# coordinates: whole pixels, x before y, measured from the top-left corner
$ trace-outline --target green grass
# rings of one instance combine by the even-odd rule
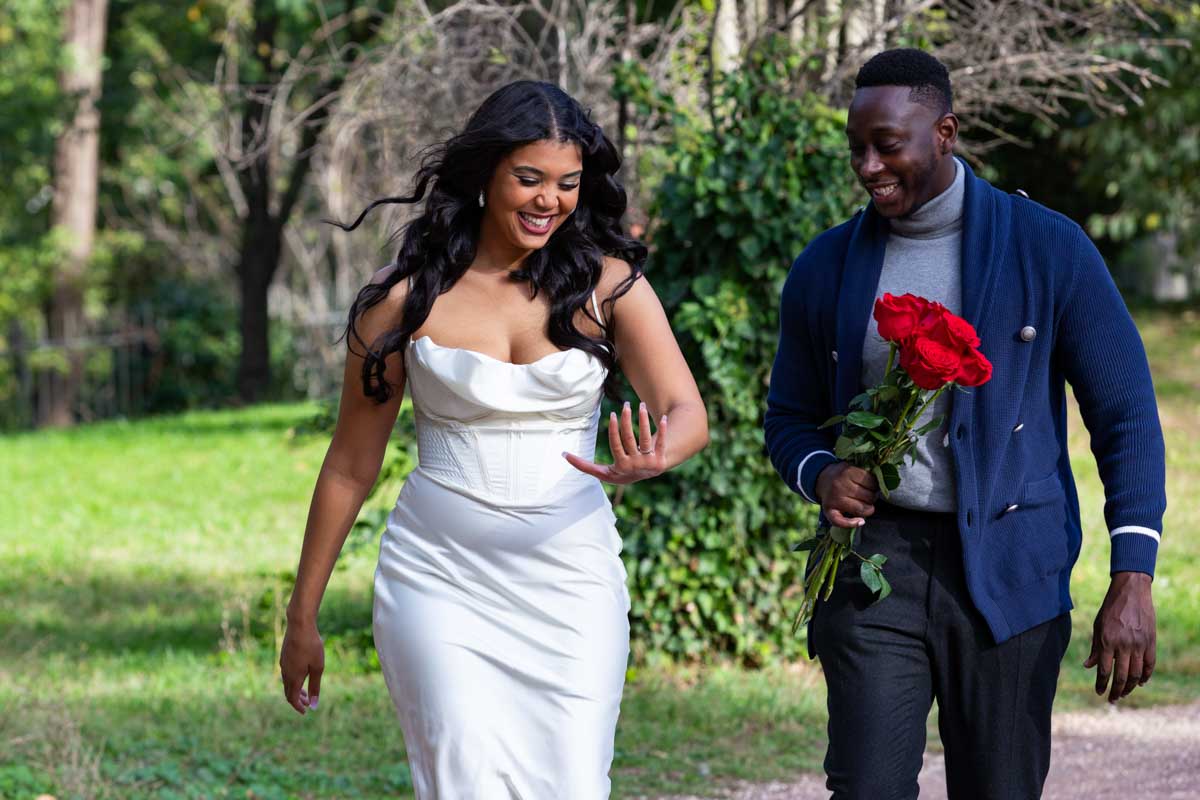
[[[1130,706],[1194,700],[1200,689],[1200,541],[1195,534],[1200,528],[1200,505],[1195,501],[1200,488],[1200,315],[1191,310],[1179,312],[1140,312],[1136,318],[1147,349],[1158,398],[1166,445],[1168,506],[1153,589],[1158,621],[1158,663],[1153,680],[1121,702]],[[1071,579],[1074,604],[1072,642],[1062,667],[1057,708],[1101,707],[1104,702],[1094,694],[1095,671],[1085,671],[1081,666],[1090,651],[1092,622],[1108,587],[1109,541],[1103,515],[1103,490],[1082,422],[1073,408],[1070,422],[1072,465],[1080,495],[1084,538],[1082,554]]]
[[[289,434],[315,407],[289,404],[0,437],[0,798],[67,797],[256,797],[367,798],[405,796],[408,778],[402,742],[382,679],[355,634],[369,623],[373,547],[348,552],[332,581],[321,617],[330,652],[320,711],[302,718],[283,704],[273,662],[288,571],[294,568],[313,481],[324,452],[324,439]],[[710,789],[718,781],[782,778],[819,767],[824,739],[824,688],[815,666],[805,663],[750,672],[727,666],[699,668],[659,664],[631,670],[620,721],[614,769],[615,797]],[[1132,705],[1192,699],[1200,682],[1200,539],[1200,505],[1193,501],[1200,484],[1200,321],[1184,313],[1139,316],[1155,376],[1168,443],[1168,513],[1155,594],[1159,616],[1159,669],[1152,683],[1127,699]],[[1108,547],[1099,481],[1077,416],[1071,446],[1083,500],[1086,544],[1073,583],[1075,634],[1060,683],[1060,707],[1102,707],[1081,664],[1087,653],[1091,622],[1107,585]]]
[[[313,414],[313,406],[295,405],[190,414],[135,423],[118,422],[0,438],[0,643],[0,798],[32,798],[46,790],[64,797],[403,797],[409,781],[401,738],[383,681],[357,639],[343,640],[369,624],[374,548],[355,549],[342,558],[322,608],[322,632],[331,644],[320,712],[300,718],[283,703],[274,660],[289,576],[298,555],[308,500],[326,441],[288,433]],[[814,765],[823,724],[818,672],[807,665],[759,672],[651,667],[631,672],[614,769],[617,796],[706,786],[714,776],[782,776]]]

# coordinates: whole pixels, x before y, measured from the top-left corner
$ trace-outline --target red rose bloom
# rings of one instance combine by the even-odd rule
[[[936,316],[928,318],[928,323],[923,330],[923,335],[927,336],[950,348],[963,352],[968,349],[976,348],[980,345],[980,341],[974,328],[969,322],[942,307]]]
[[[979,351],[973,348],[962,357],[959,369],[954,381],[961,386],[978,386],[992,379],[993,367],[990,361]]]
[[[909,293],[899,297],[886,293],[875,304],[874,313],[880,335],[884,340],[899,343],[907,339],[916,332],[922,314],[929,302]]]
[[[919,336],[901,349],[900,364],[916,385],[923,389],[934,390],[953,380],[959,374],[962,358],[957,351],[946,346],[933,339]]]
[[[950,336],[966,347],[977,348],[981,343],[976,331],[972,325],[963,318],[953,314],[947,314],[943,321]]]

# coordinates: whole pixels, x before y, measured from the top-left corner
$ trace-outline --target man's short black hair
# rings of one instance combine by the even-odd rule
[[[937,58],[919,49],[901,48],[880,52],[867,61],[856,74],[856,88],[883,86],[911,86],[910,100],[923,104],[943,114],[951,113],[953,101],[952,90],[948,70]]]

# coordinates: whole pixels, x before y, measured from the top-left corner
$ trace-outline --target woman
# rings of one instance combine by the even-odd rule
[[[620,230],[626,195],[616,178],[620,156],[575,100],[550,83],[516,82],[497,91],[475,112],[464,130],[425,158],[412,195],[378,202],[425,202],[424,212],[406,228],[398,258],[361,290],[349,314],[347,363],[337,426],[314,492],[280,663],[286,698],[300,714],[317,705],[324,660],[316,613],[338,551],[377,475],[406,385],[413,396],[420,464],[409,477],[386,526],[375,581],[374,635],[386,681],[400,718],[418,798],[607,798],[613,741],[628,653],[628,598],[612,509],[599,481],[625,484],[659,475],[707,444],[706,411],[658,300],[640,271],[647,249]],[[636,433],[629,402],[608,421],[613,464],[593,463],[601,393],[614,388],[617,360],[640,399]]]

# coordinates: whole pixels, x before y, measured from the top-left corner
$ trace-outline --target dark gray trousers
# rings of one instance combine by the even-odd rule
[[[963,571],[962,552],[954,515],[904,510],[881,502],[864,528],[858,551],[866,556],[880,552],[888,557],[884,570],[894,593],[877,605],[858,575],[859,561],[852,556],[842,563],[831,599],[818,605],[810,631],[814,651],[822,665],[828,688],[829,744],[824,765],[834,800],[879,800],[916,798],[926,739],[926,718],[936,697],[949,800],[1032,800],[1040,797],[1050,762],[1050,717],[1060,665],[1070,637],[1070,616],[1065,614],[998,645],[969,598]]]

